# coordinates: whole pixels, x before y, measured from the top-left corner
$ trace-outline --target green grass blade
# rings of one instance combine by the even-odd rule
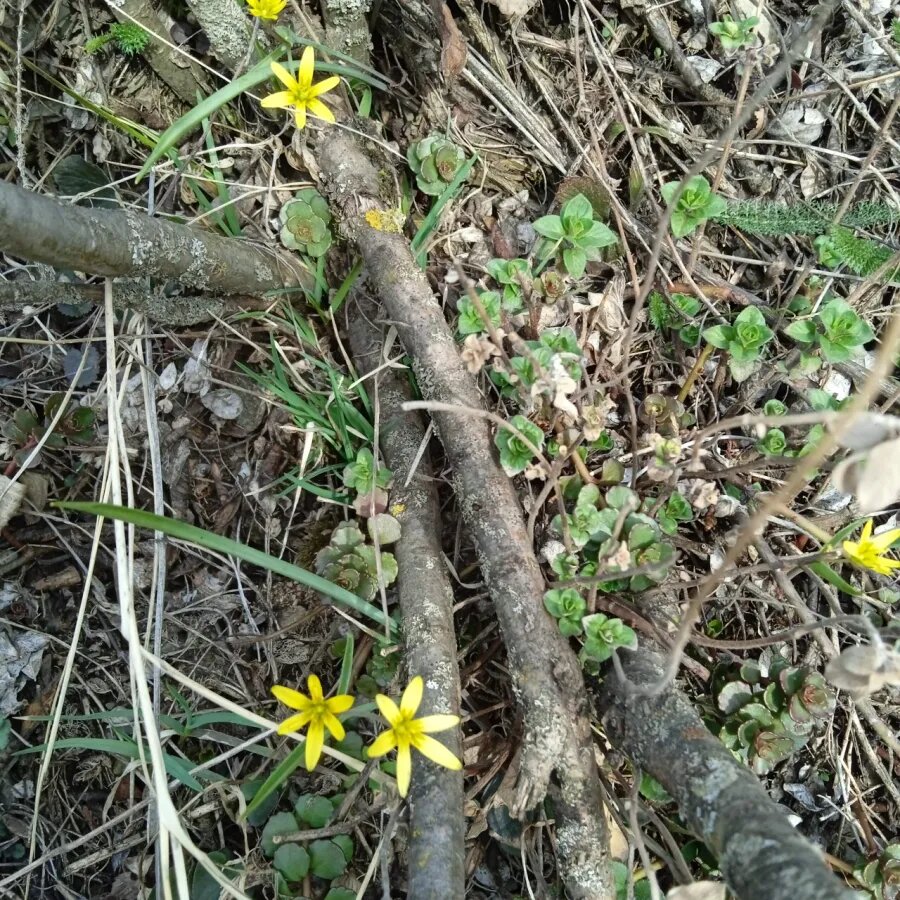
[[[303,763],[305,751],[305,740],[295,745],[286,758],[280,762],[260,787],[246,808],[243,818],[248,819],[250,815],[264,803],[269,796],[283,784],[286,779]]]
[[[437,227],[439,217],[444,208],[459,192],[478,158],[474,155],[466,161],[446,188],[437,199],[423,221],[411,243],[412,250],[416,253],[417,262],[423,269],[427,261],[427,254],[421,249]]]
[[[844,579],[827,564],[823,561],[818,561],[808,564],[808,568],[828,583],[842,591],[852,596],[861,596],[861,592]]]
[[[355,637],[351,631],[346,636],[341,668],[337,692],[340,694],[348,694],[352,675],[355,649]]]
[[[398,636],[397,623],[391,618],[387,618],[381,609],[333,583],[298,566],[228,538],[180,521],[140,510],[123,507],[112,504],[88,502],[55,502],[55,506],[59,509],[118,520],[150,530],[155,530],[177,539],[181,539],[260,567],[302,584],[332,599],[336,603],[372,620],[382,626],[389,626],[394,636]]]
[[[334,294],[330,303],[330,311],[332,315],[337,313],[354,285],[362,271],[363,265],[361,257],[355,263]]]
[[[80,749],[120,756],[136,760],[142,757],[137,744],[130,741],[82,737],[57,740],[54,744],[54,749]],[[163,758],[167,774],[198,793],[203,790],[203,786],[189,771],[195,764],[188,765],[178,757],[164,753]],[[13,756],[42,752],[47,749],[48,744],[39,744],[16,752]],[[149,751],[145,751],[144,757],[149,758]]]

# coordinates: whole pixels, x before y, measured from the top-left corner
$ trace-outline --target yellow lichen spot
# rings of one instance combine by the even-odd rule
[[[406,509],[406,504],[402,503],[395,503],[390,506],[390,514],[396,517],[400,516]]]
[[[405,217],[400,209],[383,210],[371,209],[365,213],[365,220],[372,228],[381,232],[398,234],[402,232],[403,225],[405,224]]]

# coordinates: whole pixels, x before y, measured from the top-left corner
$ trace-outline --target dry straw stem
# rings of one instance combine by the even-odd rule
[[[797,832],[754,775],[707,729],[687,698],[672,684],[650,696],[630,693],[617,675],[609,672],[599,689],[596,703],[611,741],[663,785],[676,801],[685,823],[714,852],[728,885],[739,900],[850,900],[854,895],[828,870],[819,851]],[[620,653],[622,669],[629,682],[652,690],[664,677],[667,656],[643,640],[639,652]]]
[[[434,413],[434,421],[454,474],[454,486],[464,521],[474,539],[508,652],[513,687],[524,715],[525,733],[514,813],[519,814],[543,800],[554,770],[561,785],[556,807],[559,858],[570,897],[606,899],[613,894],[607,859],[608,838],[601,810],[601,791],[594,758],[582,672],[573,651],[543,607],[544,582],[528,536],[515,488],[497,463],[489,424],[483,418],[443,411]],[[374,230],[363,217],[370,208],[386,211],[396,205],[396,199],[382,197],[378,171],[348,133],[333,127],[320,137],[317,152],[327,194],[348,238],[355,243],[367,266],[368,277],[412,360],[417,382],[425,400],[483,410],[483,400],[472,375],[465,368],[443,314],[404,236]]]
[[[397,370],[385,365],[383,330],[376,322],[381,310],[373,300],[360,293],[349,315],[349,338],[355,363],[361,375],[372,376],[368,383],[380,410],[380,444],[386,464],[393,471],[392,510],[401,525],[401,538],[393,549],[399,568],[398,585],[408,672],[423,677],[426,689],[420,712],[460,714],[460,688],[453,614],[453,592],[442,556],[440,506],[427,452],[420,458],[420,449],[426,440],[426,427],[419,413],[403,411],[403,403],[412,398],[409,383]],[[420,756],[414,765],[410,796],[410,831],[408,853],[408,894],[422,900],[452,900],[465,894],[464,813],[463,773],[438,766]],[[459,729],[442,735],[442,740],[459,759],[462,755]]]
[[[261,296],[267,292],[310,283],[308,272],[297,262],[260,246],[182,225],[151,218],[135,211],[98,210],[66,205],[10,184],[0,183],[0,250],[28,260],[88,273],[118,277],[151,277],[176,280],[188,288],[216,293]]]

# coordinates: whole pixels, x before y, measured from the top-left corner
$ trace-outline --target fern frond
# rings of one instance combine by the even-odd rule
[[[887,262],[896,253],[888,247],[872,240],[856,236],[850,229],[839,226],[830,229],[831,246],[844,265],[856,274],[865,277],[873,274]],[[887,274],[884,280],[895,280],[900,274],[900,267],[896,270]]]
[[[661,331],[673,324],[674,316],[671,308],[661,293],[654,291],[649,294],[647,309],[648,309],[648,318],[650,322],[656,330]]]
[[[769,201],[729,201],[724,211],[715,217],[715,221],[733,226],[751,234],[774,236],[803,235],[816,236],[827,232],[838,211],[838,204],[829,202],[817,202],[797,204],[786,204]],[[884,203],[874,202],[861,202],[850,207],[842,219],[842,224],[857,228],[867,228],[887,225],[900,221],[900,209]]]

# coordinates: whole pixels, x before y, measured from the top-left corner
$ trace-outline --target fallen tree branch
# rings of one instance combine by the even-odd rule
[[[398,588],[408,671],[425,679],[422,713],[460,713],[460,686],[453,615],[453,592],[442,557],[439,501],[427,453],[419,460],[419,451],[427,434],[420,414],[403,410],[403,403],[411,397],[410,385],[394,368],[383,368],[375,377],[380,426],[380,443],[387,467],[393,471],[392,506],[401,525],[401,539],[392,549],[399,565]],[[414,768],[410,793],[410,829],[408,853],[408,896],[428,900],[454,900],[465,895],[464,816],[463,772],[445,769],[421,757]],[[381,311],[375,301],[360,295],[350,316],[349,337],[355,363],[361,375],[376,371],[384,363],[382,330],[374,321]],[[458,758],[462,758],[459,729],[444,734],[441,739]]]
[[[610,741],[662,784],[678,804],[683,821],[715,854],[725,879],[738,900],[852,900],[854,894],[830,873],[819,851],[794,829],[751,771],[735,759],[725,746],[707,729],[687,698],[673,684],[657,695],[632,694],[611,670],[598,689],[597,706]],[[619,654],[625,676],[634,684],[644,688],[659,683],[666,668],[665,657],[652,643],[642,641],[638,651]]]
[[[118,309],[128,309],[145,314],[152,321],[172,326],[187,326],[225,316],[240,310],[259,308],[261,304],[256,298],[235,296],[217,296],[208,294],[188,295],[166,295],[162,290],[148,287],[145,280],[127,280],[113,282],[113,304]],[[100,284],[83,284],[45,280],[32,281],[21,279],[14,281],[0,282],[0,310],[7,311],[65,303],[78,306],[87,303],[102,305],[104,301],[104,286]]]
[[[310,284],[309,275],[298,260],[278,254],[268,248],[183,225],[156,219],[131,210],[119,211],[70,206],[10,184],[0,183],[0,250],[27,260],[88,273],[116,277],[149,277],[176,280],[188,288],[216,293],[260,296],[270,291]]]
[[[453,473],[455,490],[464,522],[473,537],[506,646],[514,691],[523,713],[525,732],[513,813],[519,815],[544,799],[554,772],[560,784],[555,801],[560,868],[570,897],[607,899],[615,895],[608,865],[608,835],[601,808],[602,797],[595,763],[582,672],[574,653],[543,606],[544,581],[531,545],[514,487],[497,462],[489,424],[479,417],[445,411],[434,413],[434,421]],[[322,134],[316,150],[325,190],[346,236],[356,245],[366,264],[369,279],[411,358],[419,388],[426,399],[480,410],[484,404],[474,379],[461,361],[452,334],[405,237],[369,226],[364,215],[373,210],[385,212],[398,204],[395,198],[382,195],[381,185],[388,183],[348,133],[333,127]]]

